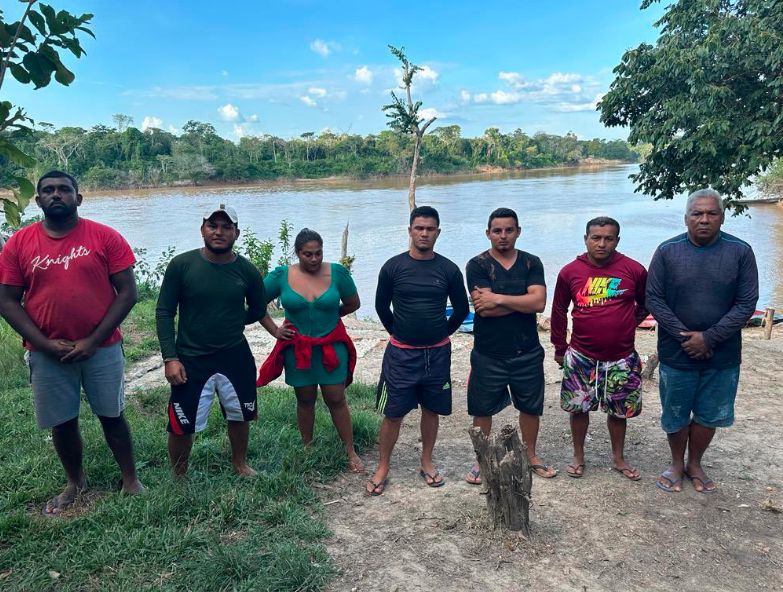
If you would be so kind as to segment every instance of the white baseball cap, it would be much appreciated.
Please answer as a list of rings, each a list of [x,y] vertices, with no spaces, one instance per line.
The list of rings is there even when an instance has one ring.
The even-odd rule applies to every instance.
[[[226,214],[233,224],[238,224],[238,219],[236,211],[234,208],[223,203],[220,203],[217,207],[211,208],[204,212],[203,219],[207,220],[215,214],[218,213],[222,213]]]

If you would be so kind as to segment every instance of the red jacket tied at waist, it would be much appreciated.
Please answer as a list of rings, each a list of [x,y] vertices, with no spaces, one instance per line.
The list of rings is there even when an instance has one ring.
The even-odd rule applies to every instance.
[[[328,335],[320,337],[310,337],[299,334],[293,324],[294,337],[290,340],[278,340],[270,354],[261,366],[256,385],[260,387],[267,385],[282,374],[284,367],[284,349],[290,346],[294,346],[296,365],[297,369],[307,369],[311,368],[312,350],[313,346],[321,346],[323,353],[322,357],[324,366],[327,371],[334,371],[339,365],[339,360],[333,343],[345,343],[349,356],[347,378],[345,384],[346,388],[352,383],[357,357],[356,350],[341,319],[335,327]]]

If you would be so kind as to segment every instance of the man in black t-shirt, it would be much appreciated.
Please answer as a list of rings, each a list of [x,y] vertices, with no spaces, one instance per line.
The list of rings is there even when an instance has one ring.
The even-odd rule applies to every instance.
[[[532,468],[540,477],[551,478],[557,474],[553,467],[545,465],[536,453],[536,443],[543,406],[545,385],[543,368],[544,352],[538,338],[536,314],[543,311],[546,303],[546,291],[543,265],[538,257],[514,248],[520,233],[517,214],[509,208],[499,208],[490,215],[486,234],[491,243],[491,248],[470,260],[466,267],[466,277],[476,313],[474,320],[474,348],[471,354],[471,372],[468,384],[468,412],[473,418],[473,425],[489,435],[493,417],[512,402],[519,413],[520,427]],[[481,484],[480,468],[477,462],[466,478],[470,484]]]
[[[449,337],[463,322],[470,309],[460,269],[452,262],[432,250],[440,233],[438,212],[431,207],[423,206],[411,211],[409,232],[411,239],[411,249],[388,260],[380,271],[376,295],[376,312],[391,338],[384,355],[377,397],[377,407],[384,415],[380,433],[380,458],[378,467],[366,487],[367,494],[377,496],[383,493],[388,480],[391,454],[398,437],[403,417],[410,411],[421,405],[421,437],[422,445],[420,474],[429,487],[441,487],[445,482],[431,461],[439,424],[439,415],[451,414],[451,346]],[[454,314],[447,320],[446,315],[447,298],[451,300]]]

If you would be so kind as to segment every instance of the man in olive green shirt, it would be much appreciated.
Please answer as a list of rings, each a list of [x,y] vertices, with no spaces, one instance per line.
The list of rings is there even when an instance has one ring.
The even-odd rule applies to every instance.
[[[246,464],[250,420],[257,419],[256,400],[256,364],[244,335],[244,326],[258,321],[266,315],[266,299],[260,273],[252,263],[232,250],[239,235],[237,214],[232,207],[222,204],[204,213],[201,229],[204,247],[178,255],[168,265],[161,288],[156,311],[157,332],[165,365],[166,380],[172,385],[168,409],[169,455],[176,477],[186,475],[194,432],[205,429],[210,409],[216,395],[228,424],[228,434],[232,449],[232,463],[236,474],[249,477],[257,473]],[[174,321],[178,311],[179,317],[175,338]]]

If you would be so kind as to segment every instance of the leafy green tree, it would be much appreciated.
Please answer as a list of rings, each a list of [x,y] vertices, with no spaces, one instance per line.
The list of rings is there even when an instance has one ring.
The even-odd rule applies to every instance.
[[[403,68],[402,85],[401,89],[405,91],[405,100],[399,98],[393,90],[391,93],[392,103],[381,107],[389,119],[387,124],[390,128],[398,132],[408,134],[414,137],[414,151],[411,166],[408,200],[411,212],[416,207],[415,196],[417,169],[419,162],[422,138],[429,126],[435,121],[436,117],[431,118],[425,122],[424,118],[420,118],[418,113],[422,103],[421,101],[412,102],[411,87],[415,74],[422,68],[410,62],[404,52],[404,47],[396,48],[389,44],[390,51],[402,64]]]
[[[668,6],[663,17],[656,24],[661,32],[655,46],[644,43],[626,52],[615,70],[615,80],[599,105],[602,121],[609,126],[629,126],[629,144],[650,143],[653,147],[633,179],[638,185],[637,189],[658,199],[670,199],[680,192],[711,186],[729,198],[734,206],[753,176],[767,168],[783,149],[783,3],[775,0],[679,0]],[[658,0],[643,0],[641,8],[646,9]]]
[[[9,74],[20,84],[33,84],[36,89],[46,87],[54,76],[55,81],[68,87],[76,76],[63,64],[58,49],[70,51],[78,59],[85,53],[77,36],[79,31],[94,37],[91,30],[84,25],[90,24],[93,14],[84,14],[80,17],[75,17],[63,10],[57,12],[48,4],[39,4],[40,11],[34,8],[38,0],[24,0],[25,7],[21,20],[7,24],[0,9],[0,90]],[[0,164],[4,169],[8,162],[21,167],[31,167],[36,164],[36,160],[18,148],[18,138],[31,132],[29,125],[35,123],[26,114],[23,108],[8,101],[0,101]],[[21,221],[21,215],[34,194],[34,186],[24,175],[17,175],[11,188],[14,198],[0,198],[7,223],[17,228]]]

